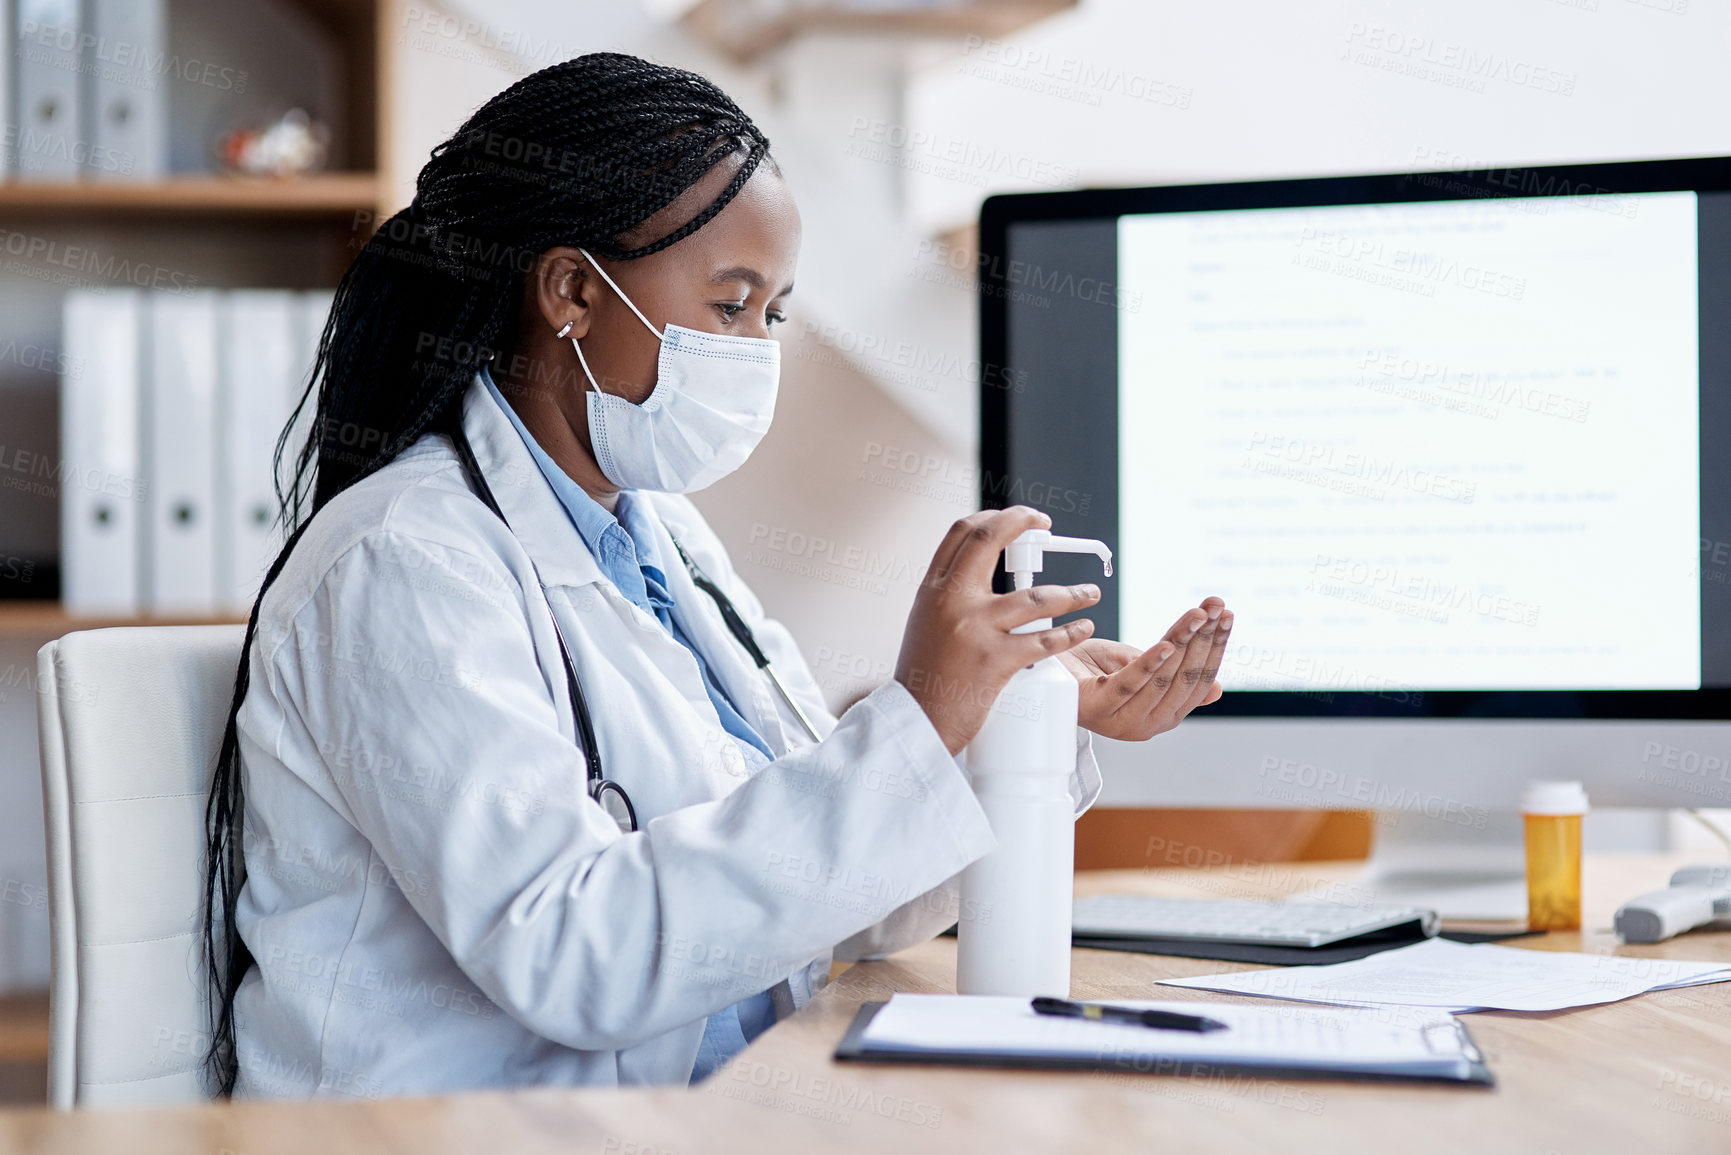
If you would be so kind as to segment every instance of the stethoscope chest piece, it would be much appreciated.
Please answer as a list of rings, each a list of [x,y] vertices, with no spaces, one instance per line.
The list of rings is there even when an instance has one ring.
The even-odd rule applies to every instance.
[[[613,818],[622,833],[633,833],[637,828],[634,808],[623,788],[611,779],[604,779],[594,784],[591,795],[609,817]]]

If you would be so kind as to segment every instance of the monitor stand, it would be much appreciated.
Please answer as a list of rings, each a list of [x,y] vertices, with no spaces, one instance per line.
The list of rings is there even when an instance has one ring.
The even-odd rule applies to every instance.
[[[1483,827],[1447,820],[1407,811],[1376,811],[1371,855],[1354,881],[1350,901],[1381,905],[1417,906],[1435,909],[1442,919],[1465,921],[1517,921],[1524,925],[1527,914],[1524,831],[1521,814],[1475,809],[1468,812],[1474,824],[1483,819]]]

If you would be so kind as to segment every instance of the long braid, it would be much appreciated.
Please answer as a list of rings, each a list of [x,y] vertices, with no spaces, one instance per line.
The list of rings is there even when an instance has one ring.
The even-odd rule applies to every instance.
[[[205,1067],[216,1093],[231,1095],[239,1074],[234,1009],[236,991],[253,960],[235,926],[244,865],[244,799],[236,718],[248,691],[251,650],[264,597],[313,518],[336,495],[389,463],[424,434],[451,428],[479,362],[509,343],[525,277],[547,248],[576,245],[622,261],[650,255],[693,233],[729,203],[767,155],[769,141],[734,102],[702,76],[619,53],[594,53],[557,64],[523,78],[487,102],[433,152],[417,177],[415,200],[380,226],[341,278],[321,338],[312,374],[288,426],[312,403],[312,432],[295,456],[292,478],[277,486],[285,523],[293,531],[270,567],[251,612],[208,803],[204,938],[212,1029]],[[721,163],[742,158],[727,187],[687,221],[634,248],[625,239]],[[276,445],[277,468],[292,447],[286,426]],[[429,345],[469,351],[452,356],[429,353]]]

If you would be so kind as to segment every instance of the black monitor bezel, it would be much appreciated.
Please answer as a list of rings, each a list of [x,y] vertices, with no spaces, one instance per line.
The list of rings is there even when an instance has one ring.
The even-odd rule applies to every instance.
[[[1007,325],[1008,294],[1006,239],[1012,223],[1099,220],[1140,213],[1448,201],[1490,198],[1599,195],[1678,191],[1731,192],[1731,156],[1538,166],[1516,166],[1180,185],[1106,188],[990,195],[982,203],[978,234],[979,364],[1000,366],[1011,375]],[[1206,710],[1213,715],[1282,718],[1382,717],[1407,718],[1713,720],[1731,717],[1731,688],[1709,687],[1696,690],[1475,691],[1357,692],[1232,691]],[[1009,392],[983,382],[979,392],[982,509],[1003,505],[986,479],[1008,476]]]

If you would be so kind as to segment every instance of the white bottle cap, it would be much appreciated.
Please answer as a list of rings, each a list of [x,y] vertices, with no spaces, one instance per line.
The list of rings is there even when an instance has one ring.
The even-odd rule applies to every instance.
[[[1589,809],[1587,796],[1582,783],[1578,781],[1534,780],[1527,784],[1520,807],[1523,814],[1564,816],[1586,814]]]

